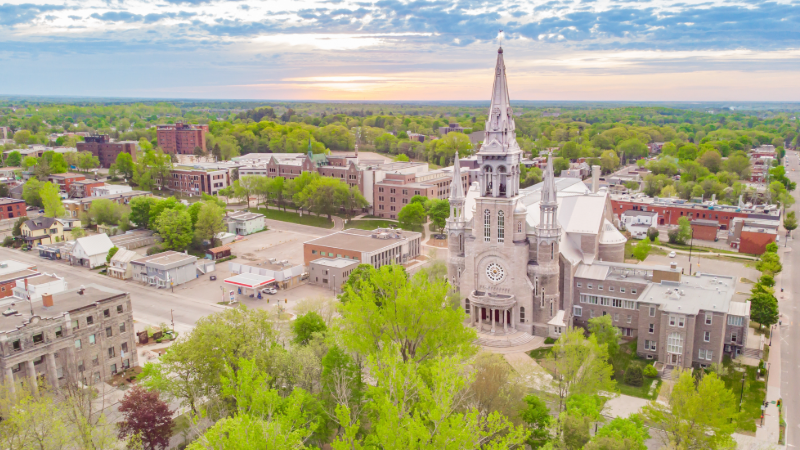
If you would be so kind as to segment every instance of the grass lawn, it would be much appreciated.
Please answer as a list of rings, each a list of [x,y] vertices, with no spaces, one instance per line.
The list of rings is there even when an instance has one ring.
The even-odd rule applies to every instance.
[[[746,366],[742,366],[746,371],[742,409],[743,414],[738,423],[738,428],[745,431],[756,432],[756,420],[760,420],[761,414],[760,406],[766,397],[766,385],[765,381],[756,381],[756,367]],[[723,361],[723,365],[726,369],[719,375],[728,388],[732,389],[733,393],[738,401],[742,393],[742,372],[734,370],[735,365],[731,362],[730,358],[726,356]]]
[[[405,229],[411,231],[421,231],[422,227],[415,227],[407,228],[401,227],[398,222],[379,219],[372,219],[366,220],[361,219],[357,220],[350,220],[345,226],[346,229],[353,228],[371,231],[377,228],[390,228],[392,227]]]
[[[651,396],[649,394],[653,379],[644,376],[643,385],[639,387],[626,385],[624,382],[624,371],[636,364],[643,368],[648,365],[652,365],[653,361],[644,359],[636,355],[637,343],[636,339],[631,341],[621,344],[618,353],[612,358],[611,362],[614,369],[614,378],[617,382],[618,388],[622,394],[648,399],[653,399],[657,397],[661,384],[661,380],[657,378],[657,385]]]
[[[626,243],[624,251],[624,257],[627,259],[636,259],[632,256],[633,254],[633,248],[640,240],[630,238]],[[666,251],[658,247],[657,248],[658,243],[652,243],[651,249],[649,255],[659,255],[663,256],[668,255]]]
[[[290,211],[285,211],[273,209],[257,208],[251,208],[250,211],[263,214],[268,219],[270,219],[299,224],[323,228],[332,228],[334,224],[324,216],[317,216],[306,213],[301,217],[298,213]]]
[[[657,398],[662,382],[661,378],[652,378],[644,377],[642,387],[629,386],[618,380],[617,386],[621,394],[652,400]],[[650,396],[651,385],[656,382],[656,387],[652,390],[653,394]]]

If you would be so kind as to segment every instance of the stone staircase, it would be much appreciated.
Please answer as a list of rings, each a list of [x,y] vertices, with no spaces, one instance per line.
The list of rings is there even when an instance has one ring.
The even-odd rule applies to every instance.
[[[499,348],[507,348],[519,346],[527,344],[537,339],[543,341],[543,338],[538,336],[534,336],[527,333],[517,331],[513,333],[504,335],[494,335],[483,333],[478,333],[478,339],[474,342],[478,345],[486,347]]]

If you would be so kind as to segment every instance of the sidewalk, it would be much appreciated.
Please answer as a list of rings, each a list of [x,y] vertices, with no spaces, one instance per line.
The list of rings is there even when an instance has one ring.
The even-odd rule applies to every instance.
[[[769,375],[766,400],[770,403],[764,412],[764,425],[757,428],[756,433],[756,440],[765,445],[777,445],[779,438],[779,413],[777,405],[777,400],[781,397],[780,393],[781,375],[781,362],[780,358],[781,352],[780,327],[774,327],[768,365]]]

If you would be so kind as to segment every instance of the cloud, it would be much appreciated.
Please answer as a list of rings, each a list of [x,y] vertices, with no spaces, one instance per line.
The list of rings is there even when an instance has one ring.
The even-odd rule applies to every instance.
[[[2,4],[0,7],[0,26],[12,26],[30,22],[37,18],[40,14],[50,11],[58,11],[66,8],[60,5],[46,5],[22,4],[18,5],[10,4]]]

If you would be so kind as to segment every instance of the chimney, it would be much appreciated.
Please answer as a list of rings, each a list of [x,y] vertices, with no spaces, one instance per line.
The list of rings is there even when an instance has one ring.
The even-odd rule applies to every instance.
[[[53,295],[51,294],[43,294],[42,296],[43,306],[46,308],[52,307],[54,303],[53,302]]]
[[[601,172],[601,167],[598,165],[593,165],[592,168],[592,191],[593,193],[597,193],[599,189],[599,180]]]

